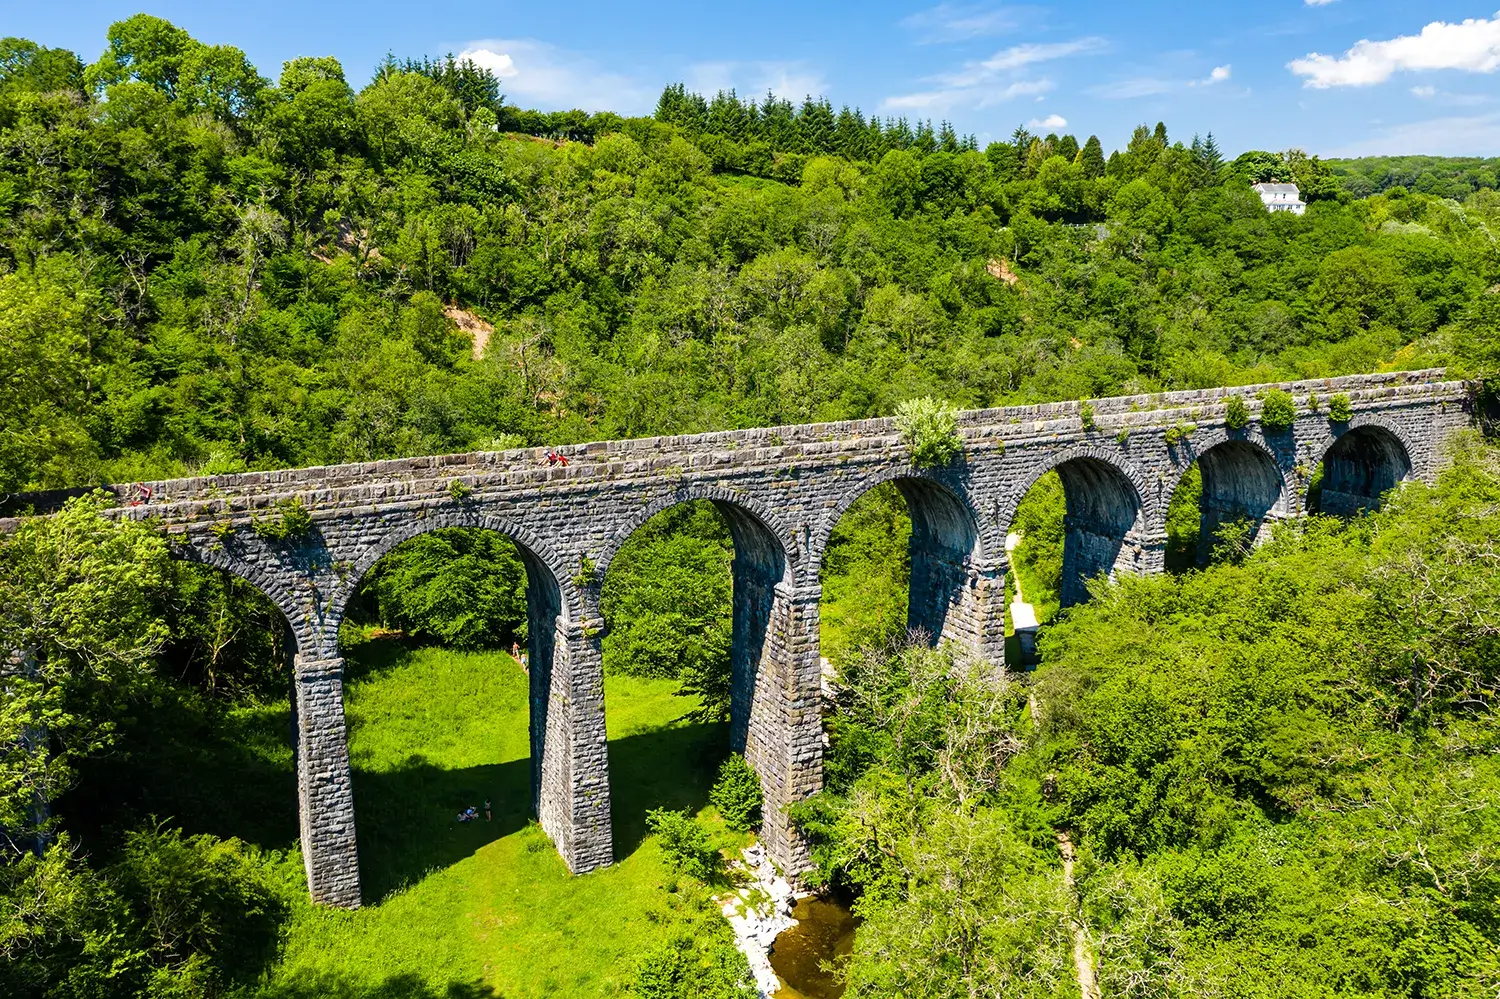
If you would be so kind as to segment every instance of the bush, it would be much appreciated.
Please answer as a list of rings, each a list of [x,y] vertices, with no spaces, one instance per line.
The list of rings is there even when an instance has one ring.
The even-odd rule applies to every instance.
[[[895,421],[912,453],[913,464],[920,468],[940,467],[954,460],[962,450],[962,442],[957,430],[956,411],[945,402],[929,397],[907,399],[898,406]]]
[[[1248,410],[1242,398],[1237,395],[1229,399],[1226,405],[1225,416],[1225,422],[1227,427],[1232,430],[1239,430],[1248,425],[1250,419]]]
[[[721,930],[711,936],[698,932],[681,932],[666,943],[640,957],[628,993],[636,999],[752,999],[758,994],[753,985],[747,960]],[[722,919],[717,919],[718,926],[727,927]]]
[[[1086,431],[1093,431],[1096,427],[1094,406],[1086,401],[1080,403],[1079,411],[1082,428]]]
[[[722,870],[722,859],[710,840],[708,830],[685,810],[654,809],[647,812],[647,823],[651,832],[659,837],[664,854],[673,870],[705,882],[715,880]]]
[[[1337,393],[1330,398],[1328,415],[1331,422],[1346,423],[1352,418],[1352,409],[1349,396],[1344,393]]]
[[[729,756],[720,767],[719,774],[710,794],[710,801],[720,812],[730,828],[740,831],[749,831],[759,826],[763,802],[761,784],[758,776],[742,755],[736,753]]]
[[[1265,392],[1260,420],[1263,428],[1281,430],[1289,429],[1295,421],[1296,411],[1295,403],[1292,396],[1283,390],[1272,389]]]
[[[252,528],[255,534],[266,539],[278,541],[287,541],[307,534],[312,529],[312,520],[310,514],[298,498],[280,501],[276,505],[274,515],[266,518],[252,517]]]
[[[267,868],[237,839],[222,840],[209,835],[185,836],[181,831],[158,824],[127,832],[121,858],[109,871],[142,934],[141,944],[151,953],[157,980],[171,977],[202,982],[211,993],[213,983],[252,977],[275,950],[279,926],[288,911]]]

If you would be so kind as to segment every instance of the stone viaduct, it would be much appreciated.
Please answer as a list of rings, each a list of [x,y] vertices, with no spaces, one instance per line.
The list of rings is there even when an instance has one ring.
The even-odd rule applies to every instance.
[[[539,821],[572,871],[585,872],[613,862],[601,655],[600,584],[625,539],[656,513],[685,501],[711,500],[728,521],[733,539],[732,741],[760,774],[766,801],[763,838],[773,859],[793,873],[805,865],[805,851],[783,807],[820,789],[822,778],[819,641],[820,564],[831,532],[843,512],[868,489],[889,481],[904,495],[912,521],[910,624],[975,656],[1003,660],[1005,536],[1020,500],[1042,474],[1058,471],[1066,497],[1063,603],[1084,599],[1086,579],[1104,573],[1162,571],[1166,509],[1176,484],[1195,460],[1202,473],[1203,536],[1227,518],[1245,516],[1262,526],[1304,513],[1310,480],[1321,465],[1320,509],[1342,515],[1377,504],[1381,494],[1407,478],[1430,479],[1440,467],[1445,435],[1470,422],[1468,385],[1425,371],[1094,400],[965,412],[959,417],[963,454],[946,468],[916,469],[891,418],[585,444],[563,448],[571,463],[550,468],[539,448],[187,479],[116,487],[122,516],[158,519],[180,557],[220,567],[257,585],[284,613],[295,641],[294,712],[302,846],[313,900],[353,908],[361,899],[338,633],[347,603],[370,567],[402,541],[440,527],[475,527],[504,532],[521,550],[529,577],[531,793]],[[1258,393],[1275,386],[1290,392],[1298,405],[1294,426],[1277,431],[1260,426]],[[281,541],[251,527],[293,500],[311,514],[309,528]],[[1225,425],[1226,400],[1235,395],[1246,403],[1252,422],[1238,430]],[[1349,395],[1352,418],[1334,423],[1326,409],[1335,392]]]

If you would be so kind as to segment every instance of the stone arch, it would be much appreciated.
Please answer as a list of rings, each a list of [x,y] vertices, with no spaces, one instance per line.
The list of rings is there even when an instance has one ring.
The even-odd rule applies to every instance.
[[[485,513],[482,509],[443,510],[384,525],[381,535],[358,554],[332,598],[322,628],[337,663],[337,634],[351,597],[374,566],[400,544],[436,530],[454,528],[493,531],[511,539],[526,569],[527,651],[532,809],[571,871],[580,872],[610,863],[608,769],[603,720],[602,667],[582,596],[568,574],[568,567],[551,545],[521,524]],[[341,684],[327,696],[342,698]]]
[[[1057,471],[1062,479],[1067,508],[1064,523],[1064,549],[1060,604],[1066,608],[1087,599],[1087,580],[1102,573],[1158,571],[1161,567],[1162,539],[1154,536],[1147,525],[1160,523],[1158,496],[1148,487],[1145,476],[1116,452],[1096,447],[1075,447],[1048,456],[1022,479],[1020,485],[1005,499],[997,512],[997,522],[1008,532],[1022,499],[1034,484],[1049,471]]]
[[[297,776],[299,837],[312,902],[357,909],[362,903],[343,697],[342,661],[319,624],[316,590],[300,598],[293,591],[293,582],[303,577],[289,571],[278,573],[265,567],[270,558],[237,557],[199,543],[174,548],[178,557],[227,571],[257,587],[280,611],[288,622],[293,648],[290,707],[294,766]]]
[[[646,504],[623,521],[623,526],[616,531],[595,563],[601,579],[625,542],[641,527],[654,516],[683,503],[704,500],[712,502],[729,524],[738,552],[741,538],[735,531],[744,530],[747,541],[760,545],[774,540],[776,548],[784,558],[788,585],[796,585],[800,578],[798,571],[802,547],[798,545],[797,535],[778,513],[756,498],[719,487],[694,484],[685,484]]]
[[[214,550],[195,543],[184,545],[172,545],[169,550],[174,558],[220,569],[252,585],[276,607],[286,621],[294,647],[294,653],[300,655],[313,655],[317,648],[316,629],[312,622],[309,602],[296,598],[288,579],[267,570],[255,561],[237,558],[221,550]]]
[[[996,521],[1001,538],[1007,534],[1021,500],[1043,475],[1071,463],[1097,463],[1109,466],[1113,473],[1130,486],[1138,505],[1140,518],[1145,524],[1159,521],[1157,493],[1152,489],[1146,476],[1139,468],[1121,456],[1117,451],[1089,446],[1079,446],[1046,456],[1044,461],[1030,470],[1001,502],[996,511]]]
[[[1318,498],[1318,511],[1339,516],[1351,516],[1365,510],[1379,509],[1383,494],[1418,473],[1414,456],[1419,454],[1403,429],[1382,416],[1369,414],[1353,417],[1342,431],[1319,440],[1313,450],[1323,471]]]
[[[971,552],[975,563],[994,560],[1004,549],[1002,534],[997,534],[995,523],[982,517],[965,489],[957,488],[937,477],[906,467],[890,467],[871,474],[841,493],[837,503],[827,511],[822,520],[813,530],[807,544],[807,560],[810,566],[820,566],[831,535],[839,520],[858,499],[877,486],[887,483],[895,484],[911,508],[917,501],[934,513],[933,519],[944,522],[954,537],[970,531],[974,536],[965,550]],[[961,526],[962,519],[967,519],[969,525]]]
[[[768,645],[773,638],[770,629],[779,597],[784,598],[796,589],[796,574],[790,555],[790,535],[775,515],[756,500],[711,487],[679,489],[646,505],[615,535],[599,563],[602,580],[626,541],[653,517],[676,506],[697,501],[711,502],[726,522],[734,545],[731,650],[731,745],[736,751],[745,752],[760,674],[767,656],[774,652]]]
[[[870,475],[843,493],[818,526],[809,546],[809,573],[820,569],[830,538],[841,517],[859,498],[880,485],[890,483],[901,493],[911,521],[908,629],[934,642],[950,640],[974,655],[986,658],[1004,657],[1003,589],[994,553],[1003,552],[1003,543],[993,536],[994,524],[985,525],[966,492],[937,478],[905,468],[888,468]]]
[[[818,623],[816,577],[802,579],[794,562],[795,538],[779,516],[754,499],[713,487],[681,487],[641,508],[611,540],[598,564],[604,577],[627,539],[654,515],[682,503],[705,500],[713,503],[728,524],[734,547],[730,687],[730,749],[741,753],[760,778],[764,800],[762,837],[772,858],[787,871],[806,869],[806,850],[784,807],[822,788],[821,716],[818,707],[820,694],[816,639]]]
[[[554,583],[558,592],[549,596],[566,620],[579,621],[585,616],[583,605],[575,589],[564,584],[570,577],[567,565],[552,546],[522,525],[478,511],[455,510],[445,511],[393,525],[376,540],[364,549],[346,573],[343,585],[333,601],[324,626],[335,635],[344,617],[348,603],[364,578],[379,561],[402,543],[439,529],[458,528],[489,530],[505,535],[515,543],[528,573],[528,602],[533,576],[542,576]]]
[[[1194,461],[1198,464],[1202,480],[1197,563],[1205,565],[1222,524],[1242,517],[1251,521],[1256,542],[1265,540],[1274,521],[1291,517],[1297,512],[1297,484],[1293,473],[1285,468],[1278,455],[1258,431],[1230,431],[1216,429],[1194,437],[1182,451],[1186,463],[1173,462],[1171,475],[1163,481],[1162,494],[1169,503]]]

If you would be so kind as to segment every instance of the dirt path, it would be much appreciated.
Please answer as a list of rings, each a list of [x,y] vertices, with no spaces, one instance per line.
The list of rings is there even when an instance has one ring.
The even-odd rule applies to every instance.
[[[1099,992],[1092,955],[1090,938],[1079,911],[1078,915],[1070,919],[1073,942],[1072,954],[1082,999],[1099,999]],[[1063,878],[1071,900],[1075,905],[1079,905],[1074,874],[1075,849],[1066,831],[1057,831],[1056,835],[1063,862]]]

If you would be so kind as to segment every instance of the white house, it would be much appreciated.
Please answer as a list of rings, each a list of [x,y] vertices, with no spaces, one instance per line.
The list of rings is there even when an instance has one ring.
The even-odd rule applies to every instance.
[[[1285,183],[1257,183],[1252,188],[1258,193],[1267,209],[1273,212],[1290,212],[1297,215],[1304,214],[1307,204],[1300,199],[1300,192],[1295,184]]]

